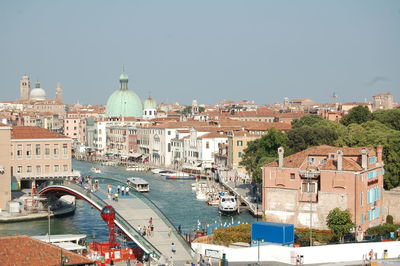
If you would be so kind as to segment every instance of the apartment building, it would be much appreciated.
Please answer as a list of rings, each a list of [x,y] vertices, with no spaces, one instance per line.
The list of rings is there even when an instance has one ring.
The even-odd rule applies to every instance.
[[[10,156],[11,148],[10,144],[11,140],[11,127],[5,124],[0,123],[0,210],[4,210],[7,208],[7,204],[11,199],[11,172],[12,174],[11,167],[11,160]]]
[[[343,147],[334,147],[325,145],[310,148],[284,158],[284,148],[278,148],[279,160],[263,166],[263,182],[262,187],[263,193],[262,207],[268,221],[291,223],[298,227],[310,227],[320,229],[327,229],[326,222],[326,217],[331,210],[337,207],[341,209],[349,209],[355,226],[354,230],[359,238],[363,238],[363,232],[370,227],[381,224],[384,220],[386,211],[383,205],[383,184],[384,164],[382,160],[382,147],[378,146],[376,150],[371,147],[359,147],[355,148]]]
[[[72,169],[71,149],[72,139],[60,134],[38,127],[17,126],[12,128],[10,145],[11,149],[11,163],[12,185],[13,189],[30,188],[33,182],[39,183],[47,180],[58,179],[64,179],[74,177],[78,177],[80,173]]]

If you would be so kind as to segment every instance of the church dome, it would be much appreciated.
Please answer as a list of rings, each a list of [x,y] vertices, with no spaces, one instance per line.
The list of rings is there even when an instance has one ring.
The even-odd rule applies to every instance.
[[[142,117],[143,110],[141,101],[137,94],[132,91],[128,90],[128,75],[123,72],[120,76],[120,82],[121,86],[120,89],[112,93],[108,99],[106,109],[105,115],[110,117],[113,116],[127,116]]]
[[[157,105],[155,100],[152,98],[150,97],[146,99],[143,103],[143,109],[157,109]]]
[[[30,100],[46,100],[46,93],[44,89],[40,87],[40,82],[36,82],[35,88],[31,90],[30,95]]]

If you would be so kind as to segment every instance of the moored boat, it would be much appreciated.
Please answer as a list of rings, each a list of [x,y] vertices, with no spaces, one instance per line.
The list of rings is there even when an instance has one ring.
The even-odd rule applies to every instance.
[[[149,192],[150,188],[149,187],[149,183],[143,179],[138,177],[131,177],[127,179],[127,182],[129,186],[130,186],[134,189],[139,192]]]
[[[173,175],[166,175],[166,179],[175,180],[195,180],[196,178],[195,176],[185,175],[179,175],[175,174]]]
[[[91,172],[97,173],[101,173],[101,172],[100,168],[96,167],[92,167],[91,170]]]
[[[147,171],[148,169],[148,168],[144,166],[134,165],[129,165],[126,167],[126,171]]]
[[[219,201],[218,207],[221,214],[228,215],[230,215],[237,214],[238,208],[237,200],[235,196],[233,196],[224,194],[220,196]]]

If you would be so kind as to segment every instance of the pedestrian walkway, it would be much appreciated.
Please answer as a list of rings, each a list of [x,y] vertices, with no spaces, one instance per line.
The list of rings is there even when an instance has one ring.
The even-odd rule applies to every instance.
[[[252,193],[253,189],[252,184],[246,183],[241,182],[232,172],[226,171],[219,171],[219,179],[221,184],[233,194],[237,196],[240,201],[245,203],[248,207],[250,212],[255,216],[261,217],[263,214],[261,209],[259,205],[255,203],[256,199]]]
[[[155,257],[159,263],[165,263],[172,256],[173,260],[180,265],[187,261],[191,262],[195,253],[191,248],[178,233],[169,222],[167,218],[150,202],[144,198],[140,193],[131,191],[129,196],[121,195],[117,201],[109,199],[105,184],[101,185],[99,190],[93,192],[78,185],[72,182],[61,180],[59,181],[46,182],[41,189],[40,193],[42,194],[60,191],[66,191],[87,201],[99,210],[108,205],[112,205],[116,212],[115,224],[121,229],[135,242],[153,257]],[[143,236],[137,231],[138,226],[148,226],[150,217],[152,217],[152,221],[154,228],[153,236]],[[175,254],[171,253],[171,243],[174,243],[176,250]],[[117,180],[108,179],[107,182],[112,181],[115,183],[128,185]],[[115,184],[112,189],[114,193],[117,189]],[[171,234],[167,233],[171,230]]]

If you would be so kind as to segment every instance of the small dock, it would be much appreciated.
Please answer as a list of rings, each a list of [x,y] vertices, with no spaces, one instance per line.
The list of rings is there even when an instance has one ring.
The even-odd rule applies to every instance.
[[[262,207],[260,203],[255,203],[255,198],[252,192],[252,185],[250,184],[234,181],[236,177],[230,177],[227,171],[219,171],[218,173],[219,177],[219,181],[221,185],[231,193],[237,197],[240,202],[245,203],[249,210],[252,215],[256,217],[263,217]]]

